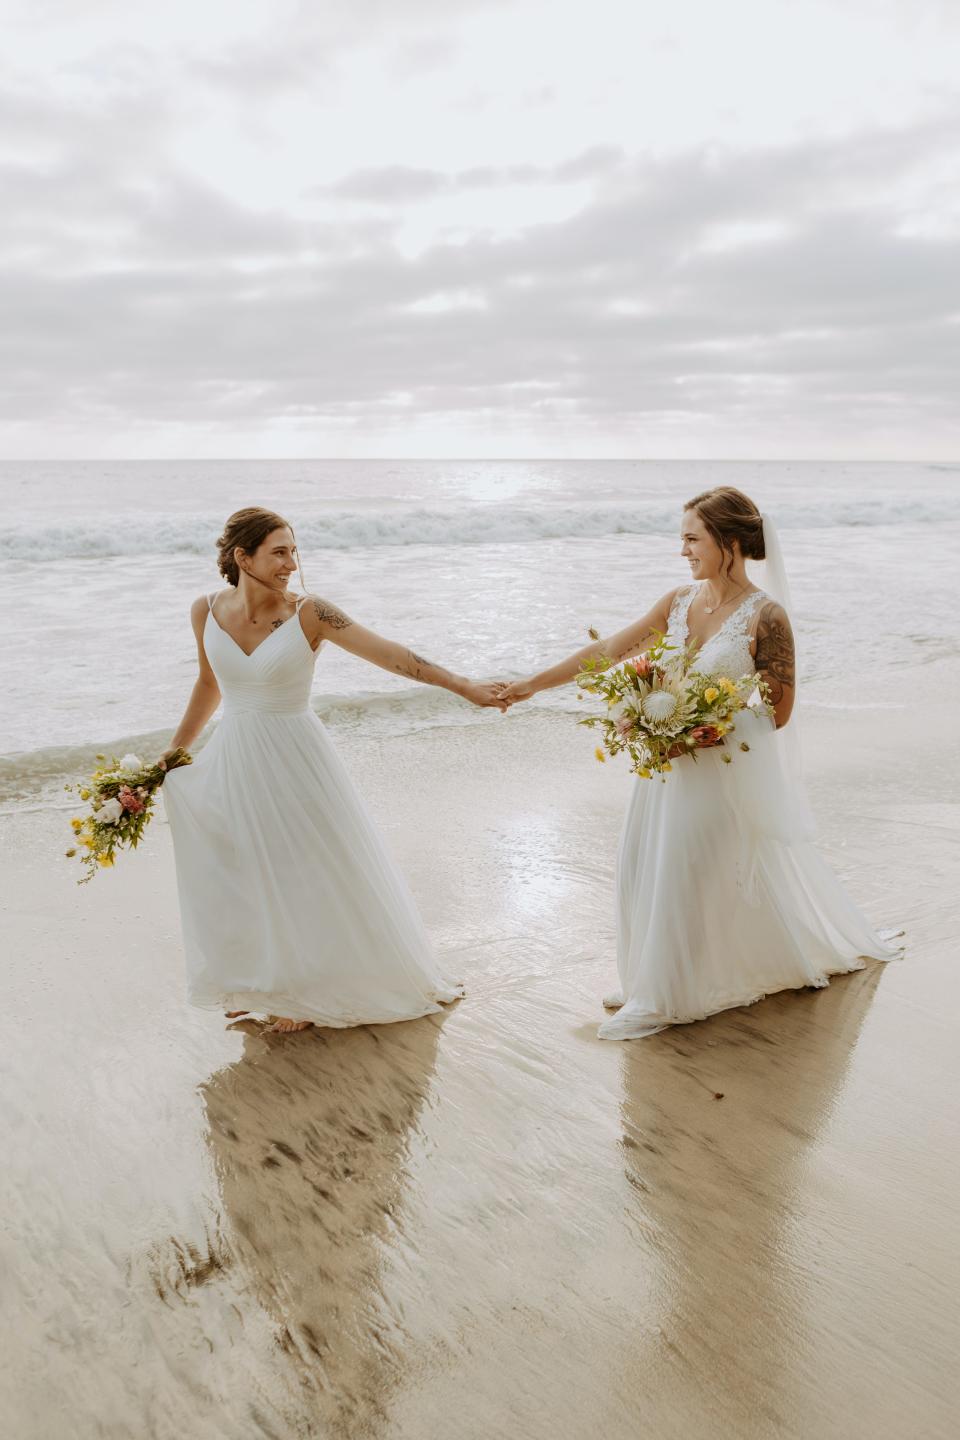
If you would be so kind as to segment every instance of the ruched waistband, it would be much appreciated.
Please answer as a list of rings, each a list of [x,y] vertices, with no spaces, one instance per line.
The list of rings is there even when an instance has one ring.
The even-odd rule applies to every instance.
[[[223,696],[223,708],[222,713],[224,718],[248,714],[266,714],[293,715],[309,713],[309,695],[305,696],[301,692],[295,696],[276,693],[251,691],[247,694],[233,692]]]

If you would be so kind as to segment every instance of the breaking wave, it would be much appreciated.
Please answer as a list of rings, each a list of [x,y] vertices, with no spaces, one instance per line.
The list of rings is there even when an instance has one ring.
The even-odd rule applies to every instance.
[[[678,525],[677,505],[672,502],[651,505],[583,504],[457,508],[397,508],[328,511],[297,521],[297,539],[303,553],[372,547],[502,545],[570,538],[595,538],[617,535],[673,535]],[[222,515],[173,516],[146,512],[133,516],[86,516],[80,522],[9,524],[0,535],[0,559],[45,563],[67,558],[99,558],[140,555],[209,554],[222,523]],[[937,523],[960,519],[960,494],[933,503],[927,499],[825,500],[820,495],[815,504],[789,503],[777,508],[776,517],[781,529],[851,527]]]

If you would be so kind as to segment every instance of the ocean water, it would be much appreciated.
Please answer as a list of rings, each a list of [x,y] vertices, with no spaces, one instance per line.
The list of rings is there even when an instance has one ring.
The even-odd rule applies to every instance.
[[[910,703],[890,674],[927,674],[959,654],[954,589],[960,562],[960,465],[715,462],[505,461],[226,461],[0,463],[0,601],[6,622],[0,669],[0,805],[10,808],[52,793],[100,747],[158,752],[179,720],[195,676],[196,658],[188,614],[193,598],[220,587],[213,544],[228,513],[246,504],[264,504],[287,516],[295,527],[308,585],[363,623],[464,674],[512,677],[541,666],[586,642],[588,627],[618,629],[690,573],[678,553],[682,502],[713,483],[738,484],[778,521],[793,588],[804,703],[852,708],[877,704],[881,681],[892,706]],[[318,658],[313,703],[327,725],[377,735],[444,725],[505,723],[502,718],[365,664],[329,645]],[[536,705],[574,709],[573,687],[537,698]]]

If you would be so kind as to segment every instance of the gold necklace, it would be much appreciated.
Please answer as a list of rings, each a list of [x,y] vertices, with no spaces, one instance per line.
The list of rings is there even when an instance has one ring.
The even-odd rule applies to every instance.
[[[705,603],[704,607],[707,614],[712,614],[716,611],[724,607],[739,594],[745,592],[746,586],[739,589],[735,594],[716,606],[711,607]]]

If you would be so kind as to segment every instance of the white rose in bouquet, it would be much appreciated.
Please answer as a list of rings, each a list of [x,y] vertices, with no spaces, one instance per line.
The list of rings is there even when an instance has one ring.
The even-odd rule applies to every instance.
[[[90,805],[87,813],[71,816],[70,825],[75,841],[65,853],[70,859],[79,856],[85,874],[77,883],[87,883],[103,868],[113,868],[117,854],[136,848],[152,818],[156,791],[163,782],[164,774],[158,765],[145,766],[138,755],[130,752],[120,760],[100,754],[96,756],[98,767],[93,774],[65,787]],[[181,747],[167,752],[167,768],[172,769],[192,763],[192,756]]]

